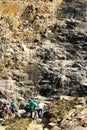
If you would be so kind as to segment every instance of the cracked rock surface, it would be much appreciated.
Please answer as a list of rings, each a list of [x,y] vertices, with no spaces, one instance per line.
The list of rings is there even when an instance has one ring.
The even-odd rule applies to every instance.
[[[12,98],[18,101],[21,100],[20,103],[27,100],[33,96],[40,95],[49,97],[49,96],[57,98],[62,94],[66,95],[75,96],[87,96],[87,27],[87,0],[80,1],[75,0],[71,1],[67,0],[60,1],[56,0],[52,1],[48,0],[47,1],[43,0],[35,0],[37,1],[31,0],[18,0],[20,1],[15,0],[11,1],[11,0],[6,1],[2,0],[0,2],[0,99],[2,103],[2,100],[11,100]]]

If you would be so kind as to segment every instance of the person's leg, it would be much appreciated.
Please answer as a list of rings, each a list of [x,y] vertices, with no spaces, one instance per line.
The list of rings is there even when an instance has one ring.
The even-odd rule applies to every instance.
[[[12,115],[15,119],[15,110],[16,109],[12,108]]]
[[[35,110],[35,118],[38,118],[38,110]]]
[[[37,110],[34,110],[33,113],[33,119],[37,118],[38,117]]]
[[[14,119],[16,116],[16,111],[14,110],[13,115]]]
[[[43,117],[43,110],[41,108],[41,117]]]
[[[40,108],[38,111],[38,116],[40,119]]]
[[[42,109],[39,109],[38,114],[40,119],[42,116]]]
[[[4,112],[4,118],[7,119],[8,117],[8,113],[6,109]]]
[[[8,119],[9,115],[9,111],[7,110],[6,118]]]
[[[36,117],[36,111],[34,109],[32,113],[32,118],[35,119]]]
[[[32,113],[33,113],[31,109],[30,111],[30,118],[32,118]]]

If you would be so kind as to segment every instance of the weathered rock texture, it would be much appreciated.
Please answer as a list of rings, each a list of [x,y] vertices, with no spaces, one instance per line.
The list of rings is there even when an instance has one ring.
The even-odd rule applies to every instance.
[[[55,1],[50,0],[44,1],[46,0],[24,0],[26,1],[21,0],[17,1],[18,0],[10,1],[12,0],[5,1],[1,0],[0,3],[0,98],[9,99],[16,99],[20,101],[24,99],[28,99],[34,95],[39,94],[45,96],[57,96],[57,97],[61,94],[83,96],[87,95],[87,27],[87,0],[80,1],[76,0],[70,1],[72,0],[53,0]]]
[[[49,130],[86,130],[87,128],[87,107],[86,98],[84,97],[79,97],[75,98],[77,97],[65,96],[60,96],[60,100],[52,106],[52,107],[49,111],[49,113],[44,113],[44,117],[48,117],[47,118],[43,118],[43,123],[44,121],[44,120],[48,122],[45,127],[45,129],[47,128]]]

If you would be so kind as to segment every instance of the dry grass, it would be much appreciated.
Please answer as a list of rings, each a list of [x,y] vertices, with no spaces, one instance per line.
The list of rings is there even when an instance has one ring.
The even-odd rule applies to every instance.
[[[53,122],[62,121],[60,120],[64,119],[65,115],[67,115],[69,111],[75,108],[75,106],[79,104],[79,101],[75,99],[70,101],[65,100],[61,100],[55,103],[55,105],[51,108],[49,112],[51,116],[50,121]],[[77,112],[76,110],[76,114],[80,112],[82,110],[78,110]]]
[[[28,127],[32,120],[33,119],[26,118],[22,118],[18,119],[20,118],[14,119],[11,118],[7,120],[2,124],[5,126],[9,126],[5,129],[8,130],[27,130]]]

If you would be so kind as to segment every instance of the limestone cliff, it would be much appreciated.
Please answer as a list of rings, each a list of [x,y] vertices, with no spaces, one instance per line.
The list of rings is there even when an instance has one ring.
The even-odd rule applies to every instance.
[[[66,95],[79,96],[87,96],[87,27],[87,0],[72,0],[34,0],[6,0],[8,1],[1,0],[0,3],[0,98],[7,100],[14,99],[20,101],[24,99],[28,100],[30,97],[38,95],[46,96],[57,97],[62,94]]]

